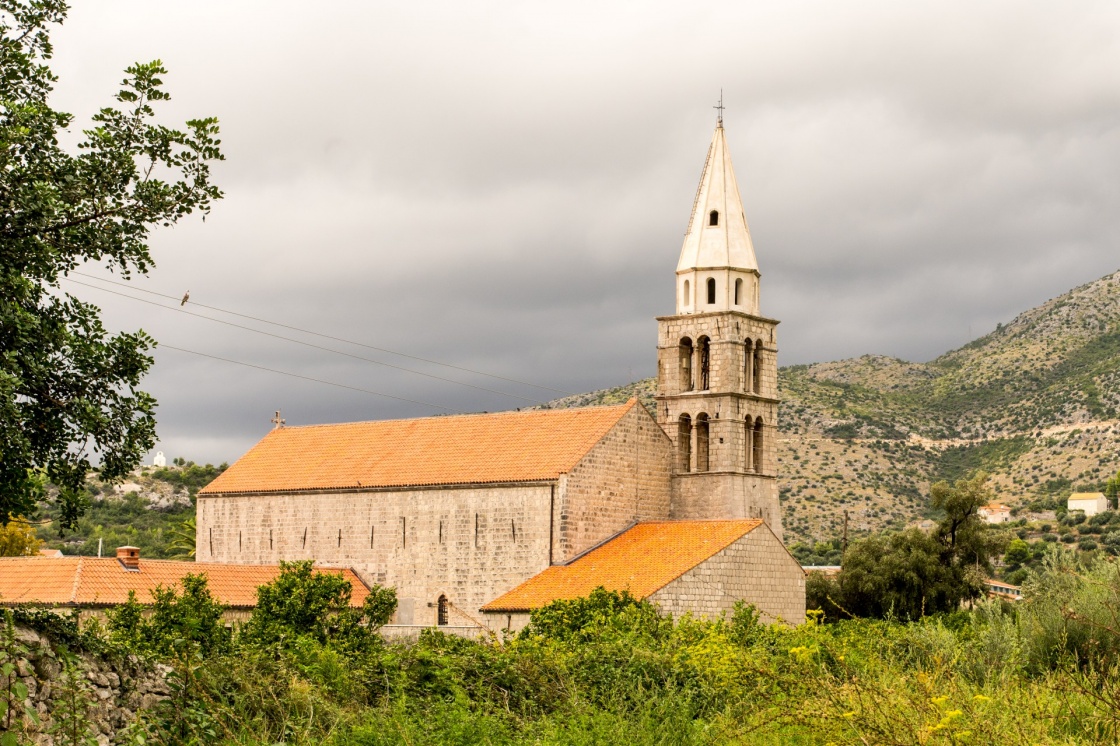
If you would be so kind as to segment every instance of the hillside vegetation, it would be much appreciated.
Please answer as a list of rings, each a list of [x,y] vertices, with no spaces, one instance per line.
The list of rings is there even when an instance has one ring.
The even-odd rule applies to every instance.
[[[928,516],[926,497],[932,481],[959,478],[978,468],[990,471],[998,499],[1014,507],[1041,511],[1058,506],[1074,488],[1099,489],[1120,469],[1120,272],[1116,272],[1025,312],[989,334],[924,364],[875,355],[780,369],[779,473],[787,543],[833,539],[842,532],[844,511],[849,515],[849,530],[857,534],[885,527],[898,527]],[[630,385],[557,400],[551,406],[575,406],[622,401],[634,395],[652,407],[655,379],[646,379]]]

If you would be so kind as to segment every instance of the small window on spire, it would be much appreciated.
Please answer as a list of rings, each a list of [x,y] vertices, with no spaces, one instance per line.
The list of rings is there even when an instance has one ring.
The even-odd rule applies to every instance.
[[[718,226],[719,222],[719,214],[717,210],[712,210],[709,215],[709,226]]]
[[[707,304],[716,304],[716,280],[710,277],[707,281]]]

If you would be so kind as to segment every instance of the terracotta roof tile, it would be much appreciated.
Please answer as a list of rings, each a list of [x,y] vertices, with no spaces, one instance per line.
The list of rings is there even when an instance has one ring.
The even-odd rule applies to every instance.
[[[647,597],[717,553],[762,524],[762,520],[711,520],[707,521],[673,521],[640,523],[567,565],[550,567],[481,608],[485,611],[526,611],[536,609],[556,600],[584,597],[598,586],[617,591],[627,590],[638,599]]]
[[[637,402],[633,399],[625,405],[454,416],[281,428],[275,429],[202,491],[201,495],[234,493],[534,481],[555,479],[572,468]]]
[[[113,605],[126,602],[130,590],[134,590],[140,603],[151,603],[154,587],[175,585],[187,574],[206,574],[211,593],[219,603],[227,607],[248,608],[256,605],[256,587],[272,581],[280,574],[279,565],[241,565],[140,559],[139,571],[127,571],[116,558],[42,557],[0,558],[0,604],[30,603],[52,605]],[[319,572],[341,573],[352,584],[351,606],[361,606],[370,591],[351,569],[319,568]]]

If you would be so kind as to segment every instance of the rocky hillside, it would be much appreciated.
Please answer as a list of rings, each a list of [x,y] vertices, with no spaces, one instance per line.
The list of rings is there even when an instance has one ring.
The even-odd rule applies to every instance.
[[[1099,488],[1120,469],[1120,276],[1120,271],[1075,289],[1025,313],[990,334],[924,364],[871,355],[848,360],[782,368],[779,457],[783,508],[790,541],[813,541],[837,537],[846,510],[854,533],[912,522],[925,514],[929,484],[939,479],[954,479],[981,467],[991,473],[1000,499],[1013,506],[1042,510],[1057,505],[1074,487]],[[552,406],[573,406],[620,401],[634,395],[651,404],[655,381],[648,379],[630,385],[555,401]]]

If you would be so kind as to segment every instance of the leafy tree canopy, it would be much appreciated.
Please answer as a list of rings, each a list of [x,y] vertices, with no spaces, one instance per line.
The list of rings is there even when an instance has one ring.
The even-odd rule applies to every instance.
[[[833,580],[818,574],[810,577],[806,587],[808,608],[823,609],[830,618],[847,615],[881,617],[892,614],[902,619],[915,619],[930,613],[954,611],[964,601],[980,597],[984,581],[992,573],[991,560],[1002,551],[1006,540],[1003,535],[989,528],[979,516],[978,509],[993,499],[985,474],[981,472],[968,479],[958,480],[954,485],[942,481],[931,486],[931,502],[934,508],[944,511],[944,516],[930,533],[914,528],[903,532],[880,534],[853,543],[844,554],[841,573]]]
[[[101,323],[99,309],[66,293],[59,280],[87,263],[99,264],[127,278],[134,272],[146,273],[153,264],[148,247],[149,232],[155,226],[168,226],[197,211],[205,215],[221,193],[210,181],[210,162],[222,159],[216,118],[194,119],[181,130],[155,123],[155,106],[169,98],[159,77],[167,72],[158,60],[129,67],[114,104],[97,112],[74,153],[63,148],[58,137],[72,125],[72,115],[52,109],[48,101],[56,79],[47,64],[53,54],[48,30],[64,20],[69,7],[61,0],[0,0],[0,381],[0,526],[16,515],[32,516],[44,495],[34,475],[40,469],[60,489],[61,527],[70,529],[85,506],[82,485],[93,461],[100,461],[102,479],[112,480],[124,476],[154,444],[154,398],[136,388],[153,361],[148,353],[156,343],[143,332],[108,334]]]
[[[24,520],[12,520],[5,526],[0,526],[0,557],[27,556],[34,556],[38,554],[41,546],[41,541],[37,538],[33,529]]]

